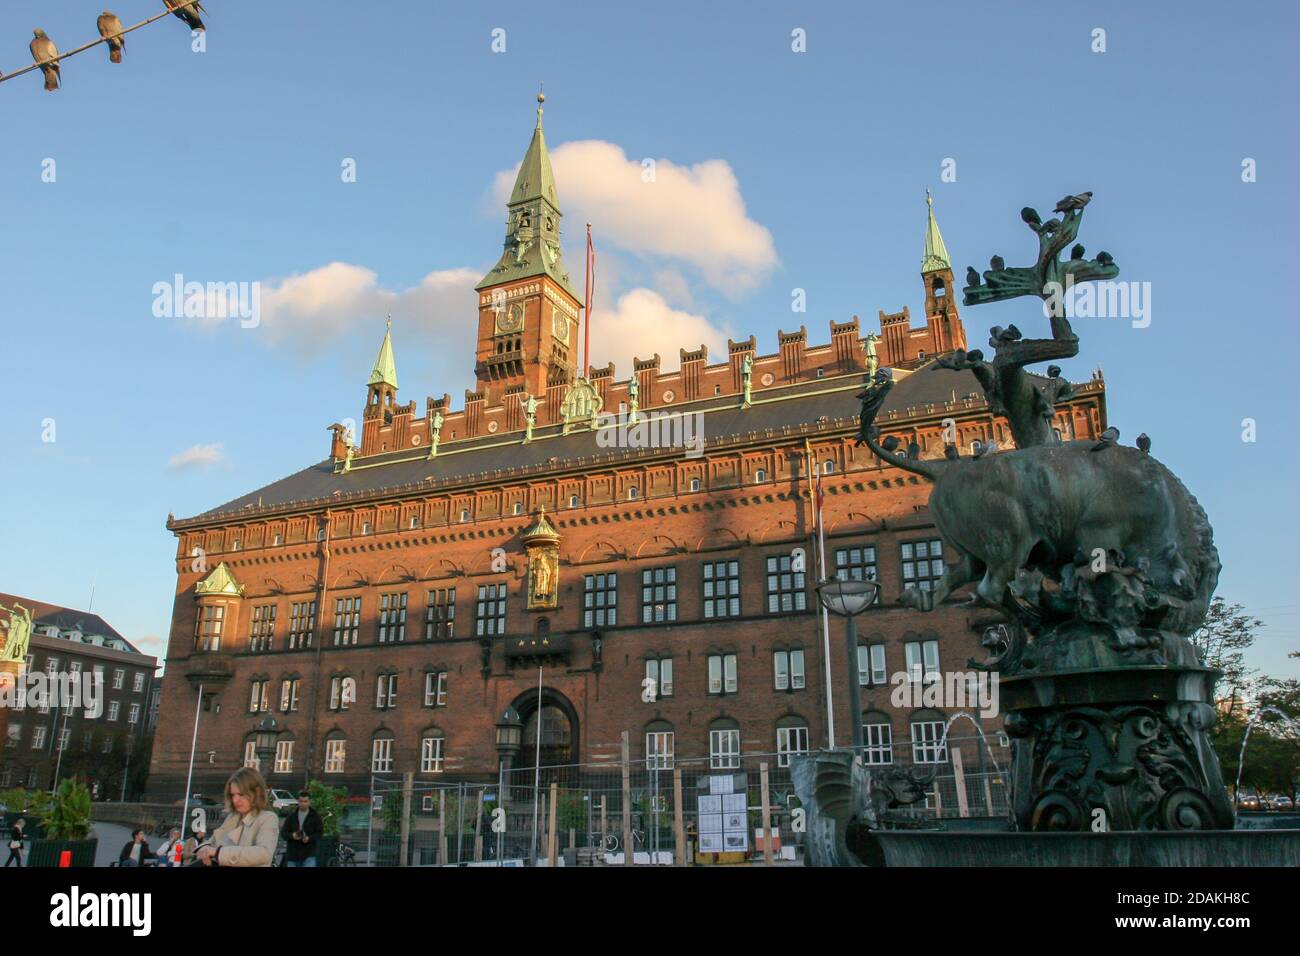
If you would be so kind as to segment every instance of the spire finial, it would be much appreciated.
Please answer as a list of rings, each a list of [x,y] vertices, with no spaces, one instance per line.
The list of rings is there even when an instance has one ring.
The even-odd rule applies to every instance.
[[[927,206],[932,207],[933,201],[930,189],[927,186],[926,191],[926,196]]]
[[[543,107],[545,100],[545,95],[543,89],[544,84],[539,82],[539,91],[537,95],[537,101],[538,105],[537,110],[537,127],[541,128],[542,123]]]
[[[391,331],[391,317],[392,319],[391,312],[387,314],[387,318],[386,323],[387,330]]]

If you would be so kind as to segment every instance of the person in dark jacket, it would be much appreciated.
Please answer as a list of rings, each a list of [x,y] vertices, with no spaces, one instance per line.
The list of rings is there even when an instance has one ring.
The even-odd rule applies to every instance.
[[[132,835],[132,839],[125,844],[120,854],[118,863],[119,867],[139,867],[144,865],[147,860],[156,860],[156,855],[149,846],[142,829],[135,829]]]
[[[309,793],[304,789],[298,796],[298,806],[287,815],[281,827],[281,835],[286,843],[284,863],[285,867],[317,867],[317,842],[323,831],[323,824],[318,812],[311,807]]]
[[[9,856],[6,861],[5,869],[12,863],[22,868],[22,860],[21,851],[24,838],[23,827],[25,823],[25,819],[19,818],[11,828],[8,845],[9,849]]]

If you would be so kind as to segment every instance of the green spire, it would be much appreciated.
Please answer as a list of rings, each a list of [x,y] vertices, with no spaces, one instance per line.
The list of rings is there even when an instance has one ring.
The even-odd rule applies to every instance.
[[[398,383],[391,339],[391,314],[388,318],[386,332],[373,369],[368,385],[386,384],[397,390]]]
[[[544,94],[539,91],[536,125],[508,202],[508,220],[503,252],[497,264],[475,288],[479,290],[521,279],[547,275],[572,295],[575,301],[580,301],[564,266],[560,241],[560,210],[557,190],[542,126]]]
[[[926,272],[951,269],[950,259],[933,212],[933,199],[927,188],[928,222],[921,271]]]
[[[517,176],[508,204],[510,206],[541,198],[549,202],[559,212],[557,192],[542,125],[544,93],[538,92],[537,120],[533,135]]]

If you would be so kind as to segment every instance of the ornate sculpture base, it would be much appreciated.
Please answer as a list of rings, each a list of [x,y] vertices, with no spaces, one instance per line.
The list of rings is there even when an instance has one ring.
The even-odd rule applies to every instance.
[[[999,682],[1006,730],[1013,740],[1012,810],[1020,831],[1115,831],[1232,829],[1235,818],[1208,735],[1215,719],[1212,691],[1219,672],[1181,662],[1173,664],[1136,664],[1034,673],[1024,670]]]

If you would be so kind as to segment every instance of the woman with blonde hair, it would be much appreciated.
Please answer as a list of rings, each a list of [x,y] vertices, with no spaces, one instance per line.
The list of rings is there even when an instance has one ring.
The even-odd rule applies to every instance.
[[[198,848],[195,857],[199,863],[208,866],[271,867],[279,837],[279,818],[270,808],[265,780],[257,770],[244,766],[231,775],[225,787],[224,798],[229,813],[221,825],[212,835],[211,839]]]

